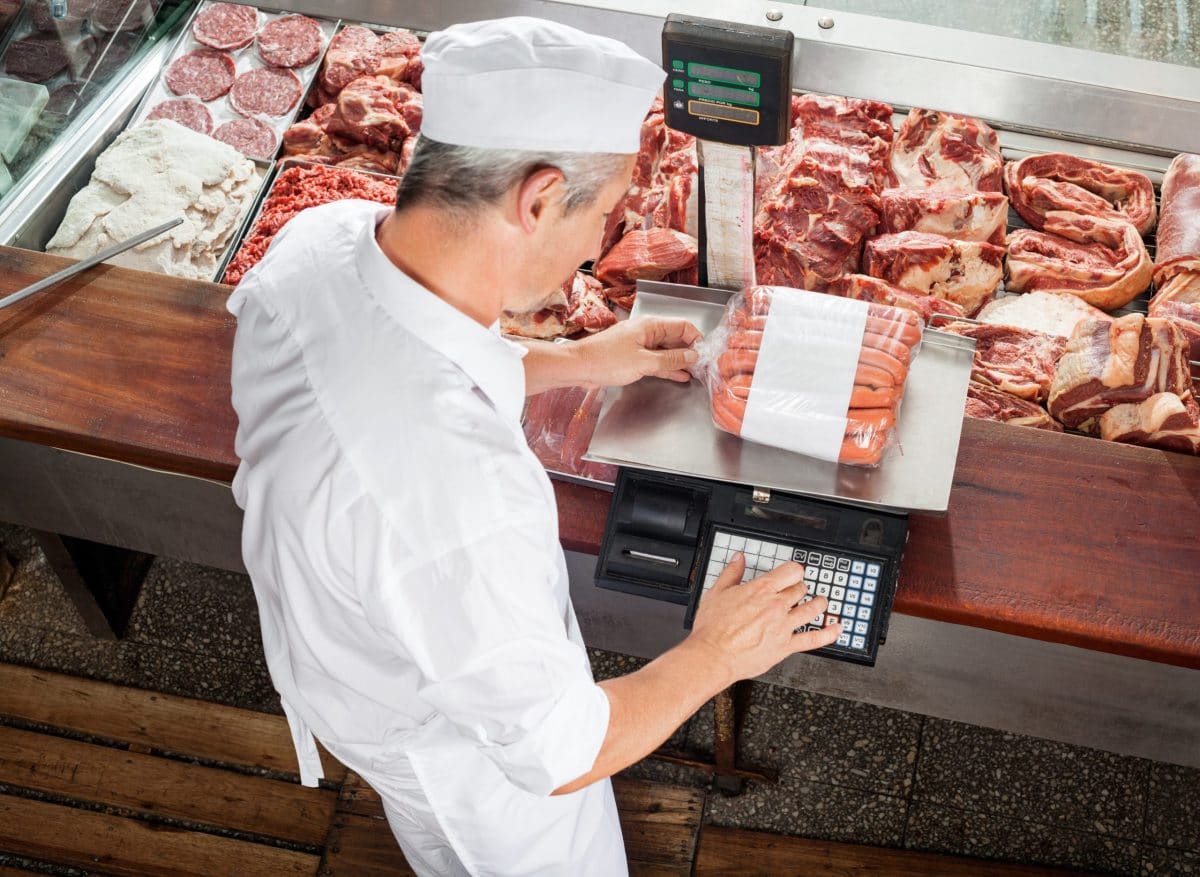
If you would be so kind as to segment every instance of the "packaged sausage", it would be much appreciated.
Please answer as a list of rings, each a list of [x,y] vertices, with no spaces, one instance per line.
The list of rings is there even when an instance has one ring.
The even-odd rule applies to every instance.
[[[747,439],[829,461],[868,467],[878,466],[892,438],[910,367],[919,350],[923,328],[920,316],[908,310],[782,287],[756,286],[732,296],[721,324],[698,345],[698,371],[708,388],[713,422],[718,428]]]

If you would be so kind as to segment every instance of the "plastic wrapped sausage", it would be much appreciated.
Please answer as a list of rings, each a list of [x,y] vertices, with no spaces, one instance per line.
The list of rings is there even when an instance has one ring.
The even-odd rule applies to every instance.
[[[699,369],[709,391],[713,422],[722,430],[747,439],[823,459],[858,466],[878,466],[892,437],[910,366],[919,350],[923,328],[919,315],[907,310],[786,288],[758,286],[732,296],[722,323],[700,345]]]

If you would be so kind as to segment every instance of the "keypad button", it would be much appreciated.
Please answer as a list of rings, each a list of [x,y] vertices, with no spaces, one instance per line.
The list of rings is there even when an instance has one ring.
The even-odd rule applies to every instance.
[[[710,560],[706,572],[710,575],[719,575],[725,566],[722,563],[716,560]]]
[[[795,549],[792,555],[793,560],[799,563],[805,563],[809,553],[802,549]]]
[[[851,603],[858,603],[861,592],[856,589],[846,589],[845,601]]]
[[[728,548],[714,547],[710,554],[710,559],[723,563],[727,562],[729,555]]]
[[[814,595],[818,586],[817,582],[813,581],[806,581],[806,590],[808,595]]]
[[[851,643],[852,648],[861,650],[865,649],[865,638],[862,636],[853,636]]]
[[[851,561],[847,558],[840,558],[837,562],[837,570],[843,572],[849,572],[851,565]]]
[[[842,603],[837,599],[835,595],[831,594],[830,597],[830,601],[828,605],[828,612],[835,615],[840,615],[842,611]]]
[[[825,614],[821,613],[816,616],[811,624],[818,628],[824,626]]]
[[[854,625],[854,629],[856,634],[866,635],[868,628],[868,624],[864,621],[857,621]]]
[[[729,533],[722,531],[716,531],[714,539],[714,545],[724,548],[729,548],[731,537]]]
[[[845,589],[835,584],[831,589],[831,599],[840,600],[844,600]]]
[[[755,558],[755,568],[761,572],[769,571],[773,565],[773,558],[770,558],[760,555]]]
[[[745,545],[746,552],[755,554],[759,553],[762,545],[761,541],[753,539],[747,539]]]
[[[878,578],[880,574],[881,569],[879,564],[872,563],[867,565],[866,574],[870,576]]]
[[[830,627],[838,624],[840,619],[839,619],[831,615],[826,618],[825,625],[826,627]]]
[[[863,574],[865,570],[865,563],[862,561],[854,561],[852,564],[852,573],[859,575]]]
[[[809,551],[807,557],[807,563],[819,567],[822,561],[823,557],[821,553],[813,551]]]
[[[871,593],[868,593],[863,596],[862,603],[863,605],[870,606],[874,605],[874,597],[875,595]]]
[[[836,645],[844,647],[849,647],[851,642],[851,634],[844,632],[837,638]]]
[[[794,550],[789,546],[781,545],[776,546],[775,557],[778,559],[791,559]]]
[[[850,587],[861,588],[863,580],[861,576],[851,576],[849,580]]]
[[[858,618],[864,621],[868,620],[871,616],[871,608],[866,606],[860,606],[858,610]]]
[[[873,578],[868,578],[864,580],[863,589],[869,592],[875,592],[877,587],[877,580]]]
[[[815,581],[818,577],[819,571],[815,566],[807,566],[805,570],[805,580]]]
[[[822,569],[819,573],[819,582],[826,584],[832,583],[834,574],[832,570],[826,569]]]
[[[772,563],[771,569],[776,569],[788,562],[788,558],[776,558]]]
[[[746,546],[746,539],[742,536],[731,536],[729,546],[732,551],[744,551]]]
[[[741,580],[743,584],[755,578],[756,571],[748,565],[744,570]]]
[[[828,597],[830,590],[830,586],[827,584],[818,584],[817,587],[816,592],[818,596],[824,596]]]
[[[718,578],[714,575],[709,575],[705,577],[704,585],[704,589],[707,590],[712,587],[715,583]]]
[[[841,572],[837,572],[839,573],[835,573],[834,580],[834,584],[844,586],[848,583],[848,574]]]
[[[836,559],[833,555],[824,555],[822,559],[822,567],[831,570],[835,567]]]

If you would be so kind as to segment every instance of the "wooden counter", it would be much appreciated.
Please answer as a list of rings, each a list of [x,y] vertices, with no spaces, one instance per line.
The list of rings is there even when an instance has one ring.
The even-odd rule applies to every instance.
[[[913,517],[895,612],[1200,669],[1200,460],[1182,455],[967,419],[947,517]],[[229,360],[234,320],[224,309],[228,288],[103,267],[0,312],[0,436],[193,476],[229,482],[236,467],[233,442],[236,421],[228,400]],[[557,483],[562,542],[569,550],[596,553],[610,498],[606,492]],[[67,260],[11,248],[0,248],[0,296],[68,265]]]

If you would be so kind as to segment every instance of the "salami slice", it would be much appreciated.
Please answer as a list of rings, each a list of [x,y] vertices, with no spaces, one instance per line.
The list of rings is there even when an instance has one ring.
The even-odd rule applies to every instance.
[[[278,144],[278,138],[271,127],[256,119],[237,119],[219,126],[211,136],[237,149],[244,155],[251,158],[272,159]]]
[[[44,82],[68,67],[69,57],[58,35],[53,33],[34,33],[12,43],[5,54],[4,60],[5,70],[12,77],[34,82]]]
[[[209,6],[199,13],[194,20],[192,30],[193,36],[199,43],[219,50],[230,51],[246,47],[253,41],[259,25],[257,9],[251,6],[229,3],[216,3]]]
[[[207,108],[200,102],[190,99],[175,99],[165,101],[157,105],[147,116],[147,121],[159,119],[166,119],[174,121],[199,133],[207,135],[213,133],[213,119]]]
[[[106,32],[139,30],[150,22],[157,8],[156,0],[96,0],[91,16],[91,23],[97,30]]]
[[[317,59],[322,47],[322,31],[317,21],[302,15],[286,15],[267,23],[258,34],[258,50],[263,61],[270,66],[291,68],[304,66]]]
[[[268,67],[254,69],[239,75],[230,90],[230,102],[233,109],[241,115],[250,117],[262,115],[279,117],[285,115],[294,107],[301,97],[301,84],[296,74],[286,69]]]
[[[204,101],[214,100],[228,92],[233,84],[236,74],[235,60],[229,54],[209,49],[198,49],[179,57],[168,66],[165,78],[168,87],[175,95],[196,97]]]

